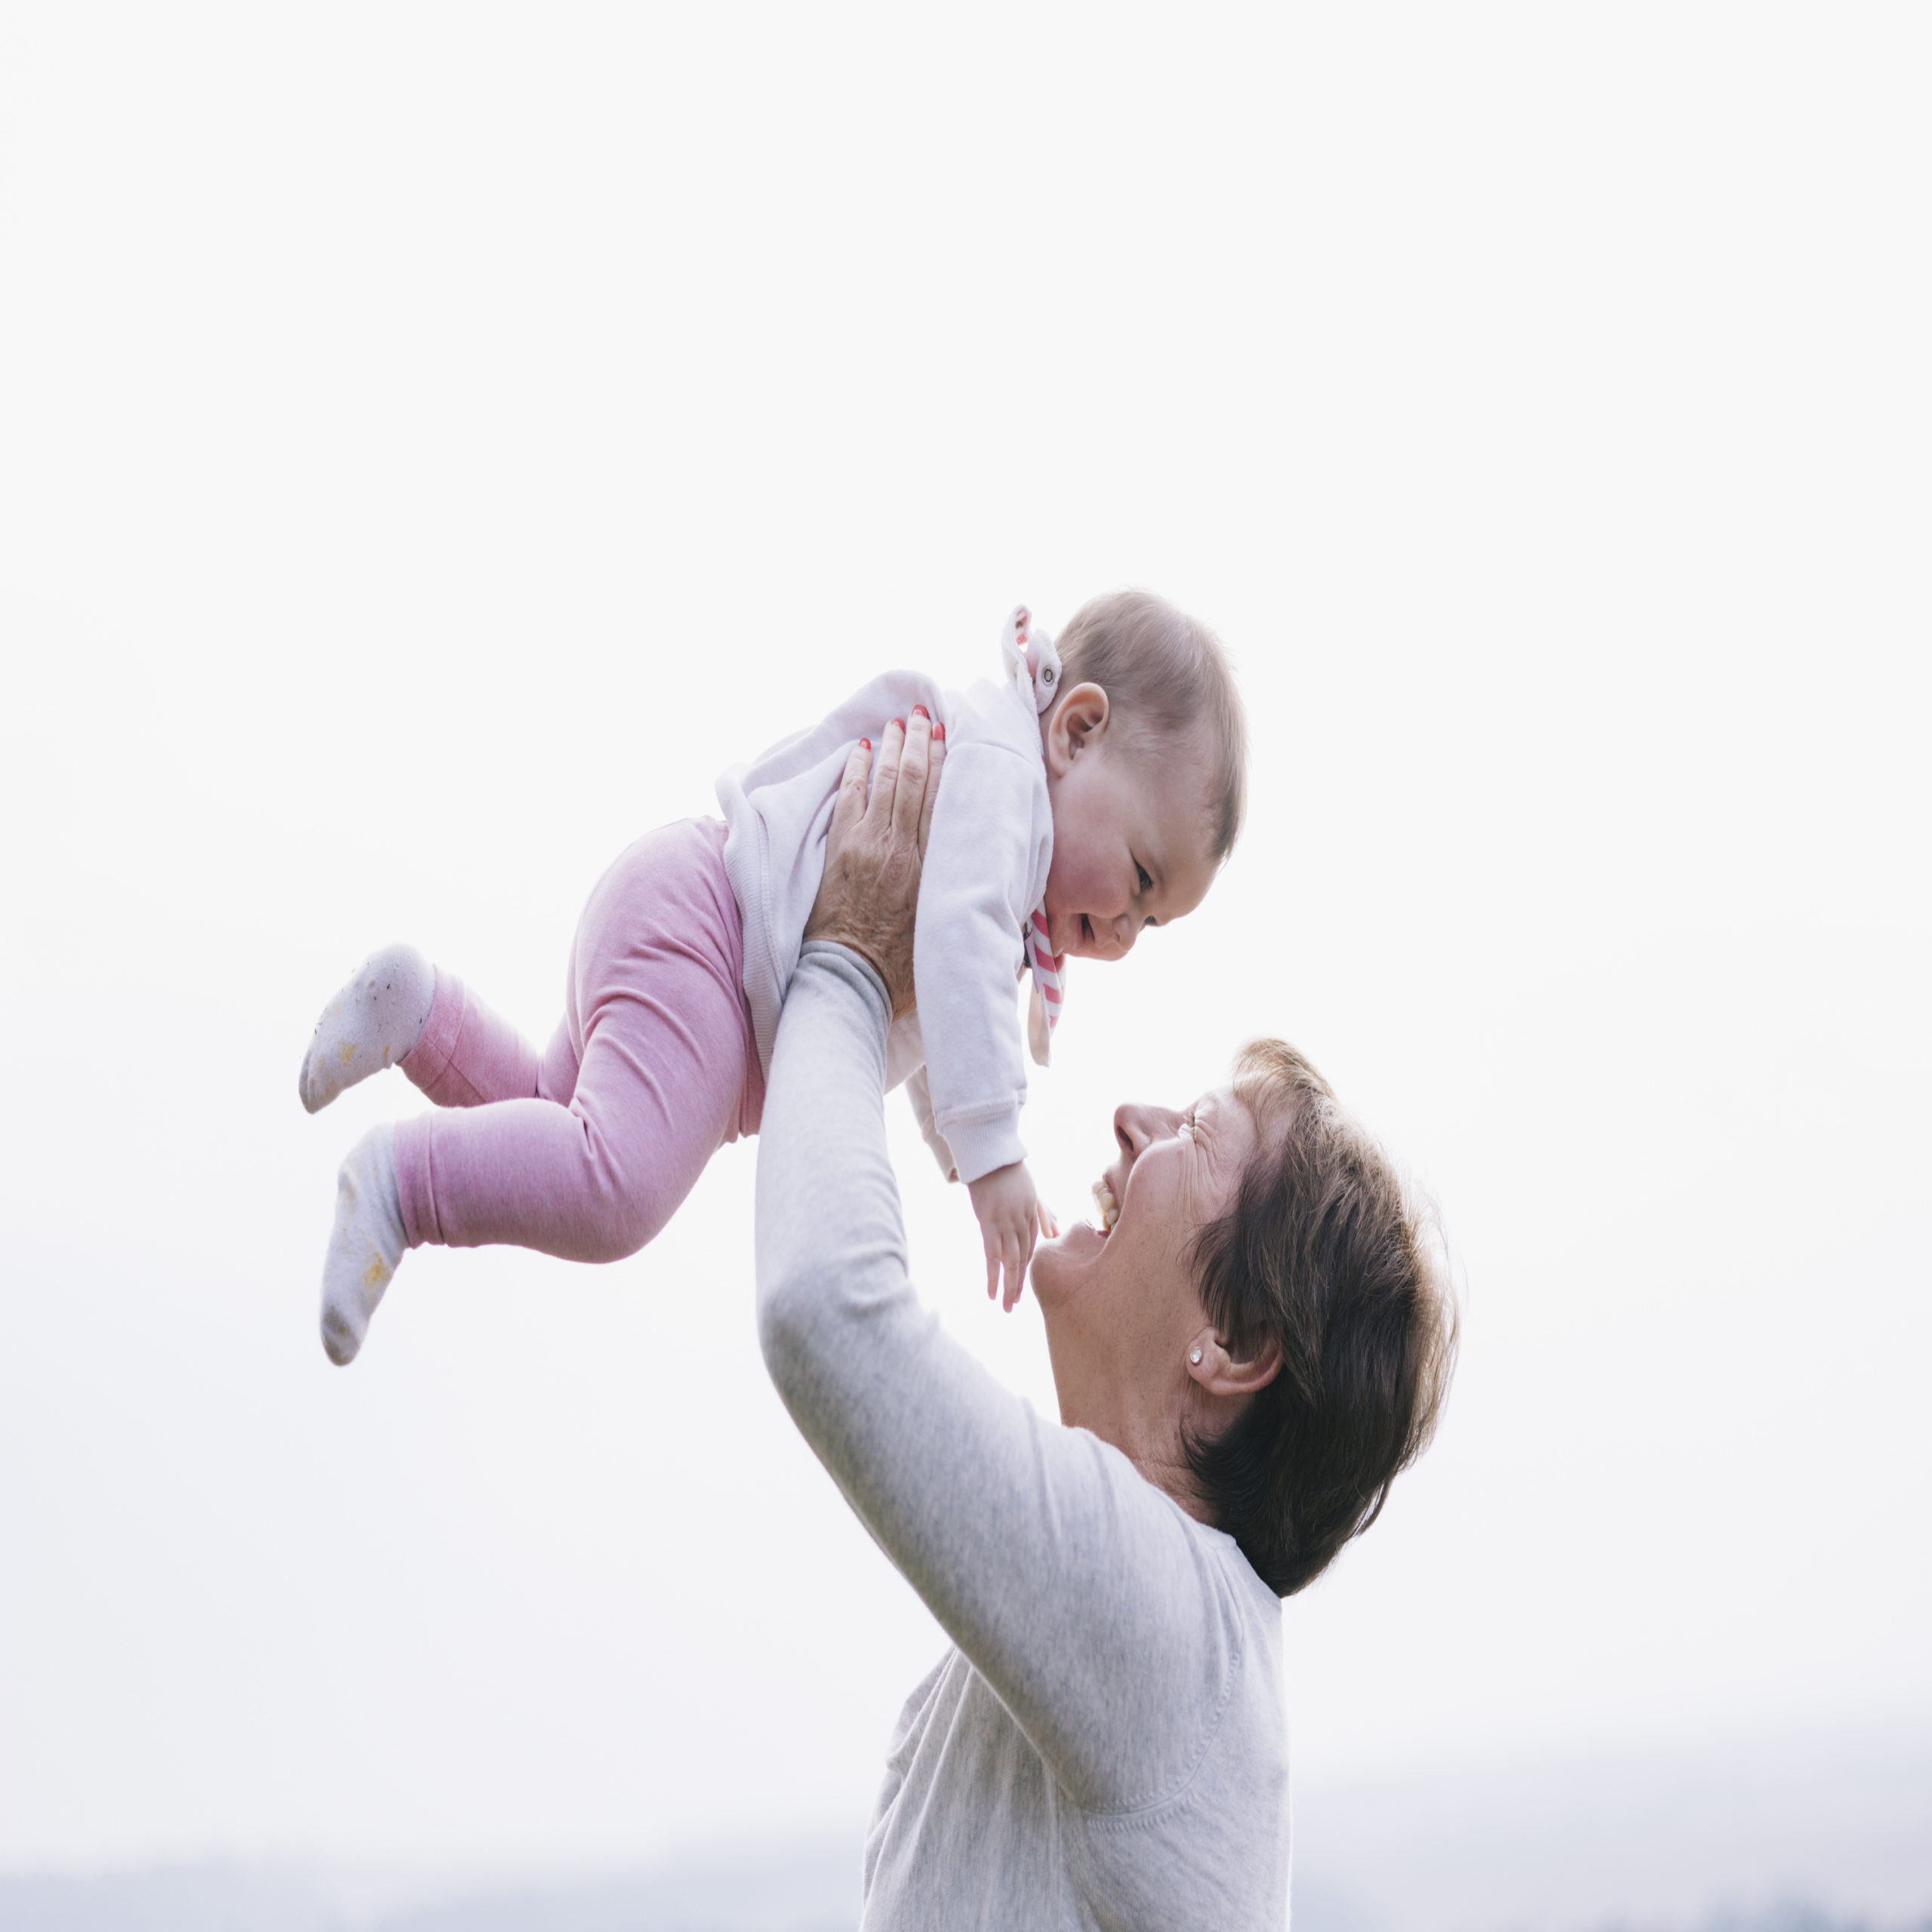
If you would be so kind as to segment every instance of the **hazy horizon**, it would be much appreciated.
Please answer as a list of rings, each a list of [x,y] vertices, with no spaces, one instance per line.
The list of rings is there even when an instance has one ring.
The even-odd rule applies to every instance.
[[[1621,1750],[1297,1789],[1294,1922],[1301,1932],[1607,1932],[1617,1927],[1681,1932],[1919,1932],[1932,1914],[1932,1715],[1822,1731],[1788,1729]],[[91,1872],[0,1875],[0,1925],[11,1932],[148,1932],[150,1927],[220,1923],[227,1932],[816,1932],[856,1922],[862,1835],[856,1823],[815,1834],[756,1834],[678,1847],[655,1859],[578,1865],[359,1866],[338,1854],[201,1861]]]

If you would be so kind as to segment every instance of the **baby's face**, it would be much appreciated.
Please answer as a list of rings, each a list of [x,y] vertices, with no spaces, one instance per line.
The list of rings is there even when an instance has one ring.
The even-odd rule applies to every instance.
[[[1133,746],[1116,732],[1057,748],[1049,736],[1048,772],[1054,828],[1054,851],[1044,900],[1054,952],[1109,961],[1125,956],[1146,925],[1171,922],[1196,908],[1204,897],[1218,868],[1211,856],[1212,780],[1206,758],[1183,740]]]

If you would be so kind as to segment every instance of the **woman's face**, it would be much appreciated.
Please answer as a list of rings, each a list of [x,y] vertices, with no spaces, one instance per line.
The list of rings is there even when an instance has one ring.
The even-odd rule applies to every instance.
[[[1197,1235],[1228,1206],[1259,1137],[1253,1114],[1229,1085],[1211,1091],[1183,1112],[1151,1105],[1124,1104],[1114,1115],[1116,1154],[1096,1186],[1102,1226],[1078,1223],[1035,1252],[1031,1277],[1045,1324],[1063,1420],[1118,1442],[1117,1431],[1105,1425],[1124,1411],[1144,1415],[1188,1394],[1187,1350],[1205,1323],[1188,1263]],[[1118,1212],[1110,1229],[1105,1226],[1109,1201]]]

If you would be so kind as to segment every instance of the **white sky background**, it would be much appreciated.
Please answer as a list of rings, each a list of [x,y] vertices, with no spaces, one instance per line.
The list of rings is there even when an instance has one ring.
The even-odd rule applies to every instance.
[[[897,1708],[942,1642],[789,1429],[758,1364],[751,1312],[750,1146],[728,1151],[652,1249],[601,1272],[507,1251],[411,1257],[352,1371],[324,1361],[315,1302],[337,1160],[368,1123],[421,1104],[399,1080],[305,1116],[294,1072],[317,1007],[371,946],[406,936],[547,1037],[577,912],[601,866],[639,831],[711,805],[712,777],[893,663],[970,681],[1022,598],[1054,627],[1095,591],[1146,583],[1214,623],[1238,657],[1258,743],[1249,829],[1204,909],[1117,969],[1082,968],[1026,1126],[1048,1198],[1080,1213],[1120,1098],[1189,1097],[1255,1032],[1295,1038],[1439,1197],[1469,1288],[1463,1370],[1440,1443],[1366,1540],[1287,1615],[1297,1775],[1315,1780],[1593,1745],[1932,1711],[1926,1001],[1932,23],[1912,8],[1063,12],[103,9],[0,8],[0,1865],[277,1850],[511,1861],[633,1857],[680,1838],[861,1821]],[[965,1196],[939,1183],[899,1102],[891,1109],[918,1275],[955,1333],[1050,1408],[1038,1318],[988,1309]]]

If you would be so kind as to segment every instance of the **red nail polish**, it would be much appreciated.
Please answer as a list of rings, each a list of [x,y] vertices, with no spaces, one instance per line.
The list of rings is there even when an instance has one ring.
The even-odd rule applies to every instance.
[[[912,715],[916,717],[930,718],[930,713],[923,705],[914,706]]]
[[[900,729],[903,731],[905,728],[904,720],[898,718],[895,718],[891,721],[894,727]]]
[[[932,735],[934,740],[943,742],[946,737],[946,728],[942,721],[934,724]]]
[[[869,738],[862,738],[860,741],[861,746],[869,752],[872,748],[872,743]]]

